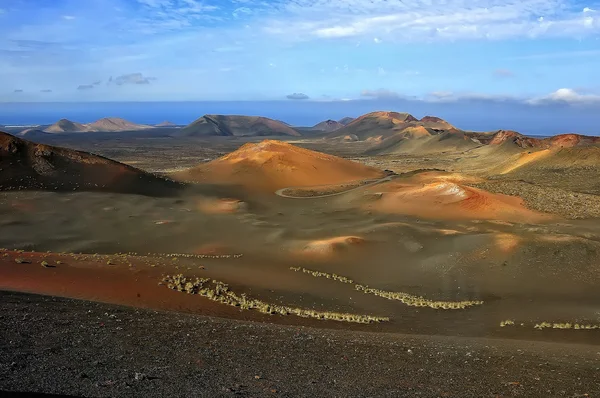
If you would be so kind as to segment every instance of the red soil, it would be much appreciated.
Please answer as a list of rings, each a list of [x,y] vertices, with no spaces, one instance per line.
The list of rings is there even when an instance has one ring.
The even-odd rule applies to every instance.
[[[511,142],[519,147],[524,148],[536,148],[545,146],[543,140],[532,138],[527,137],[519,133],[514,131],[500,130],[494,135],[492,139],[489,143],[489,145],[498,145],[502,144],[506,142]]]
[[[188,170],[176,173],[175,178],[187,181],[242,185],[249,190],[265,192],[272,192],[280,188],[336,184],[365,179],[382,177],[384,173],[379,170],[354,162],[334,156],[301,148],[284,142],[273,140],[265,140],[258,144],[252,143],[245,144],[239,149],[223,157]]]
[[[379,199],[369,202],[366,207],[373,210],[386,213],[404,214],[431,219],[448,220],[470,219],[497,220],[534,223],[552,220],[551,216],[527,209],[520,198],[493,193],[447,181],[432,181],[428,183],[406,183],[390,182],[371,188],[371,190],[376,190],[382,195]]]

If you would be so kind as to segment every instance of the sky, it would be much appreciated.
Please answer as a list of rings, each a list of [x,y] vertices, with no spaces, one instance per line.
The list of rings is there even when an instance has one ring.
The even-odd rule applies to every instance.
[[[0,102],[181,101],[355,101],[400,99],[427,103],[474,102],[508,102],[529,107],[549,107],[558,104],[591,109],[600,107],[600,81],[596,78],[600,67],[600,0],[172,0],[1,0],[0,5]]]

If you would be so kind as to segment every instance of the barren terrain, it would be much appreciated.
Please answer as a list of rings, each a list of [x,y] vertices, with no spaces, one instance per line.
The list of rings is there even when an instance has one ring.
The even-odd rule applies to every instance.
[[[561,148],[523,148],[509,141],[462,146],[463,138],[433,131],[430,136],[408,134],[386,145],[383,154],[376,153],[384,141],[341,142],[335,138],[293,138],[284,142],[251,138],[180,138],[154,131],[148,136],[54,135],[39,138],[46,144],[92,152],[128,165],[127,172],[140,173],[148,187],[172,183],[179,188],[167,195],[89,188],[84,184],[64,192],[38,186],[0,192],[0,283],[0,289],[64,297],[164,311],[151,316],[166,323],[157,329],[169,330],[178,319],[222,329],[254,328],[260,341],[283,344],[271,334],[285,335],[300,326],[308,335],[336,333],[331,351],[345,350],[368,333],[387,332],[363,351],[383,352],[392,344],[424,346],[424,353],[407,360],[406,379],[420,380],[413,372],[437,373],[426,352],[445,350],[452,352],[438,360],[458,361],[464,355],[452,347],[476,347],[466,351],[496,367],[511,356],[511,346],[533,344],[527,360],[543,362],[544,351],[552,365],[524,381],[512,374],[499,378],[489,369],[477,371],[483,380],[460,373],[461,384],[449,385],[446,380],[391,387],[382,392],[365,380],[366,391],[356,391],[342,375],[335,377],[344,387],[329,385],[331,396],[413,396],[418,390],[425,396],[482,396],[481,391],[527,396],[590,394],[595,392],[586,379],[596,371],[591,356],[575,374],[583,380],[553,378],[553,385],[536,386],[530,379],[551,377],[551,368],[569,375],[564,365],[575,363],[565,348],[596,352],[600,322],[597,287],[600,282],[600,201],[598,195],[596,145]],[[74,383],[80,393],[103,397],[128,386],[132,380],[114,375],[116,351],[110,350],[108,368],[94,372],[94,384]],[[252,397],[272,393],[240,379],[241,373],[209,378],[202,390],[208,396],[235,393],[235,388]],[[1,358],[13,376],[0,383],[1,388],[22,389],[22,380],[31,380],[31,369],[20,365],[18,345],[9,345]],[[14,307],[34,302],[44,308],[54,299],[3,293],[2,304],[11,322],[16,322]],[[299,369],[290,363],[270,379],[268,389],[293,396],[302,395],[294,381],[282,376],[284,369]],[[31,178],[53,179],[62,164],[54,161],[56,155],[48,155],[51,172],[31,168]],[[200,315],[289,326],[255,325],[195,317]],[[58,300],[63,309],[101,305]],[[64,392],[64,383],[48,389],[40,381],[37,391]],[[73,372],[93,372],[85,361],[73,366]],[[432,118],[416,122],[404,116],[411,123],[446,125]],[[106,379],[116,382],[114,388],[97,389]],[[72,152],[45,147],[72,160]],[[187,368],[179,363],[174,371],[180,378]],[[48,369],[46,359],[40,359],[36,369]],[[135,384],[132,391],[146,391],[146,384]],[[236,356],[245,370],[249,359]],[[86,181],[96,178],[83,167]],[[322,366],[340,366],[323,358]],[[125,318],[134,310],[119,309]],[[49,317],[42,308],[35,317]],[[219,351],[232,359],[233,351]],[[550,169],[569,171],[552,175]],[[441,372],[453,372],[446,363]],[[277,359],[285,354],[279,345]],[[264,374],[276,368],[265,365]],[[63,322],[77,322],[74,315]],[[316,351],[326,340],[314,344]]]

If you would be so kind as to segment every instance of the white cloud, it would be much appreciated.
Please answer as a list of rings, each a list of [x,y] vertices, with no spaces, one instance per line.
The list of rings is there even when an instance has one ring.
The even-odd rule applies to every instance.
[[[567,88],[561,88],[548,95],[528,100],[526,102],[533,105],[555,103],[580,104],[595,104],[600,103],[600,95],[592,94],[586,94],[580,93],[573,89]]]
[[[431,92],[423,98],[425,101],[434,102],[448,102],[471,101],[500,102],[510,102],[535,106],[540,105],[563,104],[571,105],[600,104],[600,95],[589,93],[583,93],[579,90],[568,88],[561,88],[547,95],[535,97],[530,97],[501,94],[489,94],[474,92],[467,92],[457,93],[449,91],[443,91]]]
[[[63,15],[62,18],[66,20],[74,20],[75,18],[74,16],[68,15]]]
[[[386,75],[386,70],[382,67],[378,67],[378,75],[382,76]]]
[[[383,43],[381,42],[384,40],[379,39],[381,38],[376,37],[372,40],[377,44]]]
[[[512,101],[515,102],[521,102],[525,99],[510,95],[498,94],[489,94],[474,92],[463,92],[457,93],[450,91],[438,91],[430,93],[423,98],[425,101],[434,102],[447,102],[470,101],[500,102]]]
[[[571,0],[414,0],[398,1],[376,0],[279,0],[276,12],[271,14],[265,25],[265,31],[269,33],[288,31],[289,37],[304,41],[310,38],[335,39],[371,35],[376,43],[380,40],[395,41],[468,40],[477,39],[502,39],[518,37],[577,37],[600,32],[600,21],[593,17],[594,10],[588,7],[580,11],[573,11]]]

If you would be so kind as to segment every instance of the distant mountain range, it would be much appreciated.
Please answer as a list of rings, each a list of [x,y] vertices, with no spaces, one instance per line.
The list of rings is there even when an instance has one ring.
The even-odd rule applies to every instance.
[[[419,119],[408,113],[381,111],[366,114],[356,118],[346,117],[337,121],[332,119],[325,120],[311,127],[294,127],[282,121],[258,116],[228,115],[205,115],[184,127],[173,129],[172,137],[209,137],[213,136],[232,137],[291,137],[310,136],[347,142],[366,141],[372,142],[373,146],[368,150],[374,153],[394,153],[400,147],[406,147],[400,151],[422,147],[434,151],[444,147],[455,148],[467,148],[479,145],[498,145],[507,142],[511,145],[521,148],[547,148],[559,145],[566,146],[591,145],[599,144],[599,138],[573,134],[565,134],[546,139],[530,137],[514,131],[504,130],[489,132],[474,132],[461,130],[439,117],[427,116]],[[139,131],[163,128],[179,127],[174,123],[167,121],[153,125],[138,124],[119,118],[109,117],[85,124],[63,119],[45,128],[41,126],[31,127],[19,132],[18,126],[7,126],[6,130],[28,138],[37,138],[57,133],[114,132]],[[408,145],[407,141],[417,140]]]
[[[87,132],[109,132],[130,131],[150,129],[154,126],[137,124],[120,118],[103,118],[94,122],[86,124],[77,123],[66,119],[62,119],[45,129],[44,132],[51,133],[64,133]]]

